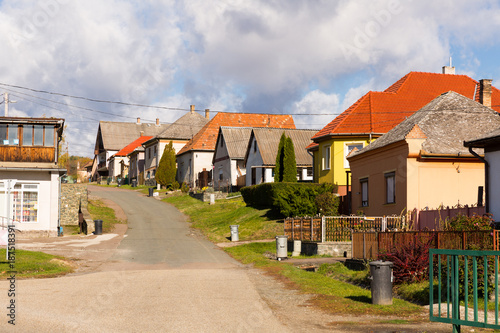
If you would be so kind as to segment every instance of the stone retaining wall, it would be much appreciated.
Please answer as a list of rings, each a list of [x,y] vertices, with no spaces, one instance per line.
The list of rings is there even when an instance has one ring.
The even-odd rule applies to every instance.
[[[224,199],[227,197],[227,193],[218,192],[210,193],[206,192],[200,193],[196,193],[190,192],[189,194],[190,196],[203,202],[210,202],[210,194],[214,194],[215,198],[215,200]]]
[[[88,204],[88,197],[87,184],[61,184],[61,200],[60,215],[61,213],[60,224],[63,225],[78,225],[78,213],[81,201],[82,210],[87,210]]]

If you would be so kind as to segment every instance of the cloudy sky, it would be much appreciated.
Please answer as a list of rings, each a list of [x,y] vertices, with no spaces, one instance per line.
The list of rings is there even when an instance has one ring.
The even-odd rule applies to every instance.
[[[199,110],[206,109],[235,112],[292,113],[297,127],[320,129],[369,90],[382,90],[410,71],[441,72],[441,67],[448,64],[451,56],[457,73],[468,75],[475,79],[490,78],[500,88],[499,40],[500,8],[498,1],[443,0],[399,1],[395,0],[355,1],[228,0],[142,1],[2,0],[0,4],[1,51],[0,56],[0,92],[10,92],[10,99],[18,102],[9,106],[9,116],[59,117],[66,119],[66,135],[70,155],[92,156],[99,120],[134,121],[138,116],[144,121],[172,122],[184,114],[191,103]],[[159,108],[96,102],[67,96],[163,107]],[[43,93],[38,91],[57,93],[61,95]]]

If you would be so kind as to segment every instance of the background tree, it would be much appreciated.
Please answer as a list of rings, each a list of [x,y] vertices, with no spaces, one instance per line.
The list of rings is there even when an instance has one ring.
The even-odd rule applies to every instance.
[[[175,178],[177,173],[176,160],[176,156],[172,140],[165,147],[155,177],[157,182],[163,186],[167,186],[175,181]]]
[[[293,142],[291,138],[287,136],[284,147],[283,168],[283,182],[297,182],[297,172],[296,161]]]
[[[275,170],[274,182],[282,182],[283,180],[284,159],[284,148],[286,139],[285,132],[283,132],[282,136],[281,136],[276,157]]]

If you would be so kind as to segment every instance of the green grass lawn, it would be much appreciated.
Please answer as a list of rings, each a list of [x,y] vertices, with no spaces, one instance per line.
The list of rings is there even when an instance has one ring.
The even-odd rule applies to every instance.
[[[317,294],[312,302],[331,313],[342,313],[370,315],[398,315],[406,317],[416,314],[421,314],[422,308],[415,304],[399,299],[393,299],[393,305],[387,306],[371,304],[371,291],[346,282],[341,281],[321,273],[310,272],[297,268],[290,264],[266,258],[263,254],[267,252],[275,253],[276,249],[275,241],[270,243],[252,243],[224,249],[235,258],[246,264],[252,264],[256,267],[266,270],[269,273],[286,279],[289,285],[302,291],[308,293]],[[357,272],[360,276],[367,273]]]
[[[256,240],[273,238],[277,235],[283,235],[283,225],[282,221],[270,215],[269,210],[258,210],[247,206],[241,197],[228,200],[217,200],[214,205],[202,202],[187,195],[171,195],[163,200],[176,206],[180,211],[189,216],[193,227],[199,229],[212,241],[217,243],[222,242],[229,242],[228,237],[230,237],[230,225],[239,225],[239,240]]]
[[[71,266],[63,257],[55,256],[41,252],[36,252],[16,249],[15,254],[15,261],[13,262],[16,278],[41,278],[54,277],[66,274],[71,272],[74,270]],[[6,261],[6,256],[5,249],[0,249],[0,278],[2,279],[9,278],[11,269],[10,263]]]
[[[93,220],[99,219],[103,221],[103,232],[106,233],[112,232],[115,224],[122,223],[126,223],[126,221],[123,221],[116,218],[115,213],[113,209],[106,206],[105,203],[99,200],[89,200],[88,206],[88,210],[91,215]]]

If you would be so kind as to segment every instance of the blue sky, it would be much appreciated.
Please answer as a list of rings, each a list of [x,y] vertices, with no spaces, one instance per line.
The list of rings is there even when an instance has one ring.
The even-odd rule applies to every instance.
[[[491,78],[495,86],[500,87],[499,50],[500,6],[497,1],[408,1],[386,0],[362,1],[240,1],[169,1],[96,1],[47,0],[38,2],[24,0],[0,0],[0,26],[3,49],[0,53],[0,83],[90,98],[186,109],[193,103],[197,109],[239,112],[292,113],[298,127],[320,129],[369,90],[383,90],[410,71],[441,72],[441,67],[448,64],[451,55],[457,74],[466,74],[474,79]],[[148,108],[91,102],[0,85],[17,103],[10,105],[10,116],[52,116],[66,119],[66,136],[70,154],[92,156],[99,120],[132,121],[137,117],[150,121],[173,122],[187,111]]]

